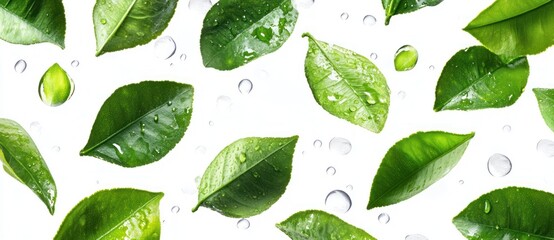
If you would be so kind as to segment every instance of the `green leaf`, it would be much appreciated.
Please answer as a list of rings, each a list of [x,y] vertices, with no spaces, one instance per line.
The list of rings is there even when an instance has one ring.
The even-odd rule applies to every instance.
[[[554,1],[550,0],[496,0],[494,3],[482,12],[463,29],[472,35],[482,43],[486,47],[497,54],[515,57],[539,53],[545,50],[549,47],[554,44],[554,27]]]
[[[86,240],[109,239],[138,239],[149,240],[160,239],[160,231],[161,229],[159,215],[159,203],[164,194],[162,193],[156,193],[133,189],[113,189],[109,190],[102,190],[84,199],[75,206],[67,215],[61,225],[53,240],[72,239]]]
[[[42,101],[46,104],[50,106],[58,106],[62,104],[70,98],[73,93],[74,89],[74,85],[72,80],[62,68],[56,63],[49,68],[44,74],[41,79],[39,83],[39,95]]]
[[[509,106],[515,103],[522,93],[526,85],[529,74],[529,65],[525,57],[515,59],[506,64],[504,58],[496,55],[485,48],[481,46],[475,46],[457,52],[446,64],[437,83],[434,107],[434,111],[451,110],[473,110],[489,108],[499,108]]]
[[[367,209],[385,206],[397,203],[410,198],[421,192],[428,187],[442,178],[458,163],[474,134],[472,133],[463,135],[437,131],[430,132],[419,132],[401,140],[389,149],[381,163],[373,182]]]
[[[279,49],[289,37],[293,31],[298,17],[298,13],[293,6],[291,0],[219,0],[208,12],[204,19],[203,27],[201,32],[200,45],[204,66],[214,68],[220,70],[230,70],[241,66],[262,56],[273,52]]]
[[[385,11],[386,18],[385,21],[385,25],[388,25],[390,20],[392,16],[411,12],[415,11],[427,6],[436,6],[444,0],[382,0],[382,4]]]
[[[223,149],[206,169],[199,186],[198,204],[192,209],[193,213],[201,206],[212,209],[226,216],[238,218],[244,218],[260,214],[276,202],[284,192],[290,179],[294,149],[298,139],[297,135],[289,138],[261,138],[251,137],[238,140]]]
[[[96,118],[87,145],[80,151],[81,156],[93,156],[124,167],[135,167],[155,162],[167,154],[182,138],[190,122],[192,113],[193,89],[190,85],[167,81],[145,81],[140,83],[127,85],[116,90],[103,104]]]
[[[342,240],[346,239],[355,240],[374,240],[376,239],[363,230],[351,225],[337,217],[331,214],[317,210],[307,210],[305,211],[297,212],[281,223],[276,224],[277,229],[278,228],[286,234],[293,240],[307,240],[311,239],[316,240],[322,239],[329,240]]]
[[[14,44],[22,44],[26,45],[45,42],[53,43],[63,49],[65,46],[64,40],[66,28],[66,24],[64,7],[61,0],[0,0],[0,35],[1,39]]]
[[[134,47],[140,45],[146,44],[161,34],[166,28],[174,13],[178,0],[150,0],[146,1],[126,0],[97,0],[93,10],[93,18],[96,40],[96,57],[107,52],[112,52]]]
[[[537,99],[540,111],[543,118],[548,127],[553,131],[554,131],[554,89],[553,89],[534,88],[533,91]]]
[[[487,239],[510,239],[529,240],[554,239],[554,229],[552,226],[552,219],[554,215],[554,194],[527,188],[514,187],[502,188],[483,195],[468,205],[458,216],[454,217],[453,222],[460,232],[468,239],[474,240]]]
[[[416,49],[412,46],[408,45],[405,45],[398,49],[395,55],[394,63],[395,65],[395,70],[398,71],[406,71],[410,70],[414,68],[418,60],[418,53]]]
[[[17,123],[11,120],[0,118],[0,159],[6,172],[17,180],[29,187],[44,203],[52,215],[55,210],[55,205],[57,193],[56,186],[52,176],[45,162],[35,144],[26,131]]]
[[[309,48],[305,62],[305,74],[315,99],[326,111],[335,116],[367,129],[373,132],[379,133],[383,128],[387,118],[390,101],[390,92],[384,76],[372,62],[363,56],[344,48],[317,40],[307,32],[303,36],[309,38]]]

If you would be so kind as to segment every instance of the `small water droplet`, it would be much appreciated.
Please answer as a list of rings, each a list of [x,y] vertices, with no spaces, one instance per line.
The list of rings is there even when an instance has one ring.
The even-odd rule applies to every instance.
[[[379,56],[375,53],[371,53],[370,56],[371,59],[376,60],[378,57]]]
[[[177,108],[175,107],[174,106],[171,110],[172,112],[176,112]]]
[[[168,36],[164,36],[155,41],[154,47],[156,56],[160,59],[167,59],[174,55],[174,54],[176,50],[176,45],[172,37]]]
[[[511,132],[511,126],[509,125],[505,125],[505,127],[504,125],[502,129],[503,131],[503,132],[507,133]]]
[[[457,182],[461,185],[463,185],[465,183],[464,180],[460,180]]]
[[[488,170],[491,175],[497,177],[501,177],[505,176],[510,172],[512,168],[512,164],[509,158],[504,155],[496,153],[491,156],[488,161]]]
[[[171,208],[171,212],[174,214],[175,214],[179,213],[180,209],[180,207],[178,206],[174,206]]]
[[[316,139],[313,143],[314,148],[321,148],[322,146],[322,141],[318,139]]]
[[[60,152],[61,151],[61,147],[56,145],[54,146],[52,146],[51,150],[56,153]]]
[[[294,5],[298,8],[302,8],[306,9],[310,7],[314,4],[315,1],[313,0],[295,0],[294,3]]]
[[[327,196],[325,200],[325,204],[328,209],[335,212],[344,213],[348,212],[352,204],[351,200],[348,194],[341,190],[335,190],[330,192]]]
[[[35,121],[30,124],[30,129],[32,133],[39,135],[42,133],[42,127],[40,123],[36,121]]]
[[[209,126],[213,126],[216,124],[212,121],[209,121],[208,125],[209,123]]]
[[[340,16],[340,18],[344,21],[348,20],[349,16],[349,14],[345,12],[343,12]]]
[[[363,19],[363,24],[367,26],[371,26],[375,25],[377,21],[375,17],[371,15],[366,15]]]
[[[71,63],[71,66],[75,68],[77,68],[80,64],[81,63],[77,60],[73,60]]]
[[[155,123],[158,123],[159,119],[159,118],[158,114],[155,114],[154,117],[154,119],[153,119]]]
[[[353,189],[353,185],[347,185],[346,188],[348,191],[352,191]]]
[[[245,230],[249,228],[250,227],[250,223],[249,220],[243,218],[243,219],[238,220],[237,224],[237,228],[243,230]]]
[[[244,95],[246,95],[250,93],[253,88],[253,86],[252,82],[248,79],[243,79],[239,82],[238,86],[239,92]]]
[[[187,55],[183,53],[183,54],[180,55],[180,60],[182,61],[186,61],[187,57]]]
[[[339,137],[334,137],[329,143],[329,147],[330,151],[334,152],[341,155],[345,155],[349,153],[351,151],[352,147],[351,143],[347,139]]]
[[[412,235],[407,235],[405,238],[405,240],[428,240],[428,238],[422,235],[418,234],[410,234]]]
[[[407,71],[413,69],[417,63],[418,59],[418,53],[416,49],[412,46],[410,45],[404,45],[397,50],[395,54],[394,63],[396,72],[397,71]]]
[[[244,163],[247,159],[246,155],[245,153],[241,153],[238,157],[239,161],[242,163]]]
[[[230,97],[226,96],[219,96],[216,101],[216,105],[217,109],[223,112],[230,112],[232,107],[233,103]]]
[[[195,11],[199,13],[204,14],[212,7],[212,2],[209,0],[190,0],[190,1],[188,6],[190,10]]]
[[[390,216],[386,213],[382,213],[378,215],[378,221],[382,224],[387,224],[390,220]]]
[[[205,148],[207,147],[201,146],[197,146],[195,150],[196,154],[205,154],[207,149]]]
[[[27,66],[26,60],[25,62],[23,59],[21,59],[17,61],[14,66],[14,70],[18,73],[22,73],[26,70]]]
[[[335,175],[336,171],[337,170],[333,167],[331,166],[327,168],[326,171],[327,174],[332,176]]]
[[[143,133],[144,135],[145,131],[146,124],[141,122],[140,125],[142,135]]]
[[[543,156],[548,157],[554,157],[554,141],[549,140],[545,139],[541,139],[537,144],[536,148],[537,152],[541,153]]]
[[[435,66],[434,65],[430,65],[429,68],[430,72],[431,71],[435,70]]]
[[[483,210],[485,214],[491,213],[490,212],[492,207],[490,202],[489,200],[485,200],[484,202],[484,206]]]
[[[402,100],[405,99],[406,95],[406,92],[402,91],[399,91],[397,94],[398,98]]]

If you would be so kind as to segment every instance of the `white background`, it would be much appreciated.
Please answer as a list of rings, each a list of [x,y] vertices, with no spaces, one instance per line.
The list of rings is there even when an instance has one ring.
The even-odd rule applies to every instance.
[[[543,122],[531,89],[535,87],[554,87],[552,61],[554,54],[552,50],[528,58],[531,68],[528,86],[521,98],[512,107],[468,112],[452,111],[436,113],[432,111],[436,83],[446,61],[459,50],[480,43],[461,29],[494,0],[445,1],[438,6],[426,8],[410,14],[393,17],[389,26],[384,26],[384,11],[379,0],[317,0],[310,8],[302,9],[293,34],[280,50],[232,71],[220,71],[203,68],[199,50],[199,39],[203,13],[188,8],[188,1],[180,0],[173,18],[162,36],[171,36],[177,44],[177,53],[167,61],[155,57],[154,41],[143,46],[95,57],[95,40],[92,22],[93,1],[65,0],[67,26],[65,51],[49,43],[24,46],[0,42],[0,117],[14,119],[30,132],[54,176],[58,190],[55,216],[51,216],[41,201],[26,187],[4,173],[0,173],[0,239],[52,239],[67,213],[82,199],[101,189],[129,187],[166,193],[161,202],[162,239],[289,239],[273,225],[300,210],[313,209],[326,210],[325,197],[331,190],[342,189],[350,195],[353,205],[347,213],[334,214],[380,239],[402,239],[409,234],[421,234],[431,239],[464,239],[451,222],[452,218],[477,197],[492,190],[507,186],[524,186],[554,192],[554,161],[539,154],[534,147],[541,138],[553,139],[552,133]],[[93,122],[102,103],[118,87],[145,80],[170,80],[192,84],[195,88],[193,117],[185,136],[175,149],[158,162],[142,167],[127,169],[90,157],[79,157],[79,151],[86,143]],[[195,177],[201,176],[209,163],[223,147],[240,138],[251,136],[287,136],[300,135],[294,156],[292,177],[284,196],[267,211],[249,219],[251,226],[246,230],[237,229],[236,220],[204,208],[193,214],[190,210],[196,203]],[[372,52],[379,56],[374,62],[386,76],[391,92],[391,106],[388,120],[383,132],[376,134],[328,114],[315,102],[304,75],[303,67],[308,43],[300,34],[310,32],[317,38],[355,51],[369,58]],[[457,133],[477,132],[459,164],[444,178],[413,198],[397,204],[368,211],[366,207],[373,178],[386,151],[397,141],[416,131],[442,130]],[[72,98],[61,107],[48,107],[38,97],[38,83],[45,70],[57,61],[75,81],[75,91]],[[396,50],[406,44],[414,46],[420,53],[419,61],[413,71],[395,72],[392,59]],[[513,170],[505,177],[492,177],[487,170],[487,160],[494,153],[504,154],[512,160]],[[352,142],[352,150],[347,156],[329,152],[328,141],[334,137],[344,137]],[[246,77],[255,85],[250,95],[241,95],[237,88],[238,82]],[[219,96],[229,96],[233,102],[230,109],[216,107]],[[20,58],[28,62],[27,70],[21,74],[15,72],[13,66]],[[368,27],[361,19],[370,14],[377,18],[377,24]],[[383,225],[376,218],[381,213],[389,213],[391,221]],[[334,176],[327,175],[325,169],[333,165],[337,171]],[[323,148],[314,148],[312,143],[317,139],[323,140]],[[72,59],[81,62],[77,68],[70,65]],[[512,132],[503,132],[504,125],[511,125]],[[339,17],[345,11],[350,17],[345,21]],[[173,205],[182,209],[176,214],[171,212]],[[178,58],[183,52],[188,56],[184,62]],[[397,95],[399,91],[406,92],[405,99]],[[32,122],[38,122],[41,126],[31,128]],[[345,190],[350,183],[354,190]],[[205,146],[205,153],[197,150]],[[60,146],[59,152],[52,149]]]

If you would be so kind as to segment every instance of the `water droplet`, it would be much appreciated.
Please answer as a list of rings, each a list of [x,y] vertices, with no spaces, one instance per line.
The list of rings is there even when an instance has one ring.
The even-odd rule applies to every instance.
[[[429,68],[430,72],[431,71],[435,70],[435,66],[434,65],[430,65]]]
[[[370,56],[371,59],[376,60],[378,57],[379,56],[375,53],[371,53]]]
[[[77,68],[80,64],[81,63],[77,60],[73,60],[71,63],[71,66],[75,68]]]
[[[154,119],[153,119],[155,123],[158,123],[159,119],[159,118],[158,114],[155,114],[154,117]]]
[[[237,223],[237,228],[242,230],[246,230],[247,229],[250,227],[250,223],[249,220],[242,218],[244,219],[240,219]]]
[[[328,209],[335,212],[344,213],[348,212],[352,204],[351,200],[348,194],[341,190],[335,190],[330,192],[327,196],[325,200],[325,204]]]
[[[27,65],[26,61],[25,61],[21,59],[17,61],[14,66],[14,70],[18,73],[22,73],[26,70],[27,66]]]
[[[56,145],[54,146],[52,146],[51,150],[56,153],[60,152],[61,151],[61,147]]]
[[[269,44],[274,34],[272,29],[265,27],[262,26],[255,28],[253,32],[252,31],[252,36],[254,36],[259,40],[264,43]]]
[[[230,97],[226,96],[219,96],[216,101],[216,105],[217,109],[223,112],[230,112],[232,107],[233,103]]]
[[[492,207],[490,202],[489,200],[485,200],[484,202],[484,206],[483,210],[485,214],[486,214],[490,213],[491,209],[491,207]]]
[[[209,0],[190,0],[189,4],[188,6],[190,10],[198,12],[204,14],[212,7],[212,2]]]
[[[410,234],[412,235],[407,235],[405,238],[405,240],[428,240],[428,238],[422,235],[418,234]]]
[[[348,20],[349,16],[349,14],[345,12],[343,12],[340,16],[340,18],[344,21]]]
[[[249,94],[253,88],[253,86],[252,82],[248,79],[243,79],[239,82],[238,86],[239,92],[244,95]]]
[[[418,53],[416,49],[412,46],[410,45],[404,45],[396,51],[394,60],[395,70],[398,71],[406,71],[410,70],[414,68],[418,60]]]
[[[117,153],[122,154],[123,154],[123,151],[121,147],[116,143],[111,144],[113,145],[117,152]]]
[[[545,139],[541,139],[537,144],[536,148],[539,153],[546,157],[554,157],[554,141],[549,140]]]
[[[238,157],[239,161],[242,163],[244,163],[245,162],[247,158],[245,153],[241,153]]]
[[[180,211],[180,207],[178,206],[174,206],[171,208],[171,212],[174,214],[176,214]]]
[[[314,148],[321,148],[322,146],[322,141],[318,139],[314,141],[313,144]]]
[[[382,224],[387,224],[390,220],[390,216],[386,213],[382,213],[378,215],[378,221]]]
[[[491,156],[488,161],[488,170],[491,175],[497,177],[501,177],[505,176],[510,172],[512,168],[512,164],[509,158],[504,155],[496,153]]]
[[[180,55],[180,60],[182,61],[186,61],[187,57],[187,55],[183,53],[183,54]]]
[[[172,37],[168,36],[163,36],[165,37],[162,37],[157,40],[156,41],[154,45],[155,51],[155,55],[160,59],[167,59],[174,55],[174,54],[176,50],[176,45]]]
[[[306,9],[310,7],[314,4],[315,1],[313,0],[295,0],[294,3],[294,5],[298,8],[302,8]]]
[[[40,123],[35,121],[30,124],[30,129],[32,133],[39,135],[42,133],[42,127]]]
[[[58,106],[62,104],[68,100],[72,96],[74,89],[74,83],[64,70],[56,63],[49,68],[44,74],[41,79],[39,83],[38,90],[40,99],[47,105],[53,107]]]
[[[402,100],[405,99],[406,95],[406,92],[402,91],[399,91],[397,94],[398,98]]]
[[[201,146],[197,146],[195,150],[196,154],[205,154],[207,149],[205,148],[207,147]]]
[[[142,135],[143,133],[144,135],[145,131],[146,124],[145,124],[141,122],[140,125]]]
[[[327,174],[332,176],[335,175],[336,171],[337,170],[333,167],[331,166],[327,168],[326,171]]]
[[[505,127],[504,125],[502,129],[503,131],[503,132],[507,133],[511,132],[511,126],[509,125],[505,125]]]
[[[367,26],[371,26],[375,25],[377,20],[376,19],[374,16],[370,15],[366,15],[363,19],[363,24]]]
[[[330,151],[334,152],[341,155],[345,155],[349,153],[351,151],[352,147],[351,142],[346,139],[339,137],[334,137],[329,143],[329,147]]]
[[[216,124],[212,121],[209,121],[208,125],[209,123],[209,126],[213,126]]]
[[[107,24],[107,20],[104,18],[103,17],[100,21],[101,24],[103,25]]]
[[[177,108],[175,107],[174,106],[171,110],[172,112],[176,112]]]
[[[460,180],[457,182],[461,185],[463,185],[465,183],[464,180]]]

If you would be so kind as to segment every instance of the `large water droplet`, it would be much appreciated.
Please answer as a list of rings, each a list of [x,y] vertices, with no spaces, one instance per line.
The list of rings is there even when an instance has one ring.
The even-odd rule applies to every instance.
[[[410,234],[412,235],[407,235],[405,238],[405,240],[428,240],[428,238],[420,234]]]
[[[496,153],[491,156],[488,161],[488,170],[491,175],[497,177],[501,177],[505,176],[510,172],[512,168],[512,164],[509,158],[504,155]]]
[[[294,3],[294,5],[298,8],[305,8],[303,9],[311,7],[314,3],[316,1],[312,0],[295,0]]]
[[[250,223],[249,220],[242,218],[244,219],[240,219],[237,223],[237,228],[242,230],[246,230],[247,229],[250,227]]]
[[[171,212],[174,214],[175,214],[179,213],[180,209],[180,207],[178,206],[174,206],[171,208]]]
[[[330,192],[327,196],[325,200],[325,204],[328,209],[334,212],[345,213],[349,210],[352,204],[351,200],[348,194],[341,190],[335,190]]]
[[[483,210],[485,214],[491,213],[490,212],[492,207],[490,202],[489,200],[485,200],[484,203],[484,205]]]
[[[230,97],[226,96],[219,96],[216,101],[216,106],[219,111],[226,112],[230,112],[232,107],[233,103]]]
[[[554,141],[549,140],[545,139],[541,139],[537,144],[536,148],[539,153],[546,157],[554,157]]]
[[[382,224],[387,224],[390,220],[390,216],[386,213],[382,213],[378,215],[378,221]]]
[[[64,70],[56,63],[49,68],[44,74],[41,79],[39,83],[38,90],[40,99],[46,104],[53,107],[58,106],[62,104],[68,100],[72,96],[74,89],[74,83]]]
[[[410,70],[414,68],[418,60],[418,53],[416,49],[412,46],[410,45],[405,45],[400,48],[399,48],[395,54],[395,57],[394,62],[396,71],[406,71]]]
[[[207,12],[212,6],[212,2],[209,0],[190,0],[189,4],[188,6],[190,10],[198,12],[203,14]]]
[[[253,86],[252,82],[248,79],[243,79],[239,82],[238,86],[239,92],[244,95],[249,94],[253,88]]]
[[[370,15],[366,15],[363,19],[363,24],[367,26],[371,26],[375,25],[377,20],[376,19],[374,16]]]
[[[335,175],[336,171],[337,170],[333,167],[331,166],[327,168],[326,171],[327,174],[332,176]]]
[[[322,141],[318,139],[316,139],[313,143],[314,148],[321,148],[322,146]]]
[[[77,68],[80,64],[81,63],[77,60],[73,60],[71,63],[71,66],[75,68]]]
[[[172,37],[168,36],[164,36],[156,40],[156,41],[154,45],[156,57],[160,59],[167,59],[174,55],[174,54],[176,50],[176,45]]]
[[[505,125],[505,127],[504,125],[502,129],[503,131],[503,132],[507,133],[511,132],[511,128],[512,129],[510,125]]]
[[[349,16],[349,14],[345,12],[343,12],[340,16],[340,18],[344,21],[348,20]]]
[[[329,147],[330,151],[334,152],[341,155],[345,155],[349,153],[351,151],[352,147],[351,143],[347,139],[339,137],[334,137],[336,138],[331,139],[329,143]]]
[[[21,59],[19,60],[15,63],[14,68],[15,72],[20,73],[22,73],[26,70],[27,66],[27,62]]]

